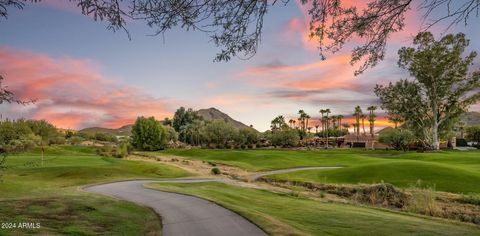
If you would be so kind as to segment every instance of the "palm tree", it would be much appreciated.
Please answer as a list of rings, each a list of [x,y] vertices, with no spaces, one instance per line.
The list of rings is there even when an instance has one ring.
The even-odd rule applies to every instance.
[[[305,128],[309,128],[309,120],[311,117],[309,115],[305,114],[306,124],[305,123]]]
[[[325,109],[321,109],[319,112],[321,113],[321,117],[320,121],[322,124],[322,133],[324,133],[325,129],[324,118],[323,120],[324,114],[326,111]]]
[[[335,131],[337,128],[337,123],[336,125],[337,121],[337,116],[333,115],[331,116],[332,126],[332,127]]]
[[[305,111],[301,109],[301,111],[300,109],[298,113],[300,116],[298,120],[300,121],[299,127],[300,126],[302,131],[306,131],[306,116],[309,116],[304,112]]]
[[[328,142],[329,130],[328,132],[329,128],[329,116],[328,118],[329,113],[331,113],[330,109],[327,108],[325,111],[326,117],[326,141],[325,145],[326,144],[325,148],[328,149]]]
[[[290,128],[293,128],[293,125],[294,121],[295,120],[291,119],[290,118],[289,123]]]
[[[362,113],[360,116],[362,125],[363,133],[364,136],[366,134],[365,129],[365,120],[367,117],[368,116]]]
[[[307,127],[308,131],[308,133],[312,133],[311,132],[312,127]]]
[[[293,127],[291,128],[295,128],[296,126],[296,120],[292,119]]]
[[[271,127],[272,131],[275,131],[280,129],[285,125],[286,127],[285,118],[281,115],[279,116],[278,116],[271,121]]]
[[[337,115],[338,123],[338,127],[342,127],[342,119],[345,117],[342,115]]]
[[[343,122],[342,127],[348,131],[349,127],[350,129],[350,124],[346,123],[344,123]]]
[[[357,134],[357,140],[360,133],[360,117],[362,113],[362,111],[361,107],[357,105],[355,108],[354,114],[352,115],[354,115],[356,119],[356,123],[355,124],[357,125],[354,125],[356,136]]]
[[[357,143],[359,140],[359,135],[358,130],[359,132],[359,125],[360,127],[359,123],[353,123],[352,126],[354,127],[354,131],[356,131],[356,135]]]
[[[374,113],[377,108],[376,106],[370,106],[366,109],[369,111],[369,115],[368,119],[370,126],[370,133],[373,138],[374,136],[374,125],[376,118],[376,114]]]
[[[402,119],[400,117],[393,115],[389,117],[389,121],[392,123],[394,123],[395,130],[396,129],[398,128],[398,124],[402,122]]]
[[[319,125],[317,124],[316,126],[315,124],[316,132],[314,132],[318,134],[318,131]]]

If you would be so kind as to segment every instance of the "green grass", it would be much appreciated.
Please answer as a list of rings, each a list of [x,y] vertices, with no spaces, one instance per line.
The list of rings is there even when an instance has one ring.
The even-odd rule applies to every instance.
[[[40,224],[40,229],[0,229],[0,235],[27,235],[33,233],[40,233],[46,235],[157,235],[161,230],[161,225],[158,216],[149,210],[137,205],[122,201],[115,201],[104,197],[82,194],[76,194],[68,196],[45,197],[14,200],[0,200],[0,210],[1,222],[6,223],[17,223],[28,222]]]
[[[415,181],[420,180],[421,187],[430,187],[437,190],[453,192],[479,192],[480,176],[478,172],[474,172],[460,168],[441,164],[402,161],[396,163],[383,163],[377,164],[356,166],[347,168],[331,170],[324,170],[302,171],[282,174],[269,176],[266,178],[275,179],[305,182],[324,183],[377,183],[382,181],[387,182],[400,187],[407,187],[415,185]]]
[[[319,170],[312,170],[275,175],[267,178],[286,180],[319,183],[346,183],[350,184],[388,182],[400,187],[408,187],[420,181],[425,186],[433,187],[437,190],[461,193],[480,192],[480,151],[470,151],[466,152],[456,151],[450,151],[434,153],[424,153],[410,152],[406,153],[393,151],[343,150],[296,151],[290,150],[214,150],[193,149],[189,150],[168,150],[160,153],[165,154],[183,156],[187,158],[209,161],[240,167],[252,171],[261,171],[310,166],[346,166],[341,169]]]
[[[0,222],[6,222],[39,221],[42,226],[40,230],[32,230],[33,233],[71,235],[141,235],[148,234],[155,235],[160,233],[160,224],[156,215],[149,209],[134,204],[80,191],[79,186],[90,184],[123,179],[148,178],[173,178],[189,176],[189,173],[177,168],[160,164],[101,157],[95,154],[95,150],[88,147],[59,146],[46,148],[44,165],[42,167],[39,149],[29,152],[7,157],[7,170],[4,174],[0,183]],[[16,235],[30,232],[23,230],[4,230],[0,234]]]
[[[236,187],[219,183],[171,184],[161,184],[155,183],[148,186],[157,189],[182,193],[201,197],[213,201],[242,215],[255,223],[272,235],[299,235],[303,234],[314,235],[480,235],[480,228],[475,226],[419,216],[345,204],[321,202],[303,198],[294,197],[288,194],[274,193],[270,191]]]

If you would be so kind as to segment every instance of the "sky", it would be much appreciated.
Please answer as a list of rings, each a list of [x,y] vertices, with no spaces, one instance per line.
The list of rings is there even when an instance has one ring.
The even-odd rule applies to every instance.
[[[278,4],[272,8],[265,19],[263,35],[256,55],[248,60],[234,58],[228,62],[213,62],[215,55],[221,49],[215,47],[205,33],[174,28],[162,36],[149,36],[154,32],[142,22],[128,21],[127,27],[132,37],[131,41],[123,31],[113,32],[106,29],[106,24],[80,14],[80,10],[66,1],[56,0],[47,0],[41,3],[27,5],[23,10],[9,9],[9,18],[0,20],[0,72],[6,79],[3,83],[20,98],[37,100],[33,105],[0,104],[0,109],[3,119],[8,118],[46,119],[61,128],[78,129],[94,126],[114,128],[133,123],[137,116],[171,117],[176,109],[181,106],[197,109],[215,107],[228,114],[233,118],[262,131],[269,129],[270,121],[276,116],[295,117],[300,108],[310,115],[314,124],[320,109],[330,108],[333,114],[351,115],[357,104],[364,108],[380,103],[373,93],[373,86],[409,77],[408,73],[397,66],[397,52],[400,47],[411,45],[412,38],[421,26],[421,15],[414,9],[407,13],[405,30],[394,34],[388,42],[386,59],[375,67],[355,77],[354,72],[359,65],[350,66],[350,51],[348,47],[322,61],[315,42],[308,39],[308,18],[305,7],[293,0],[285,6]],[[475,22],[479,18],[472,18],[470,25],[456,25],[445,33],[464,32],[471,41],[469,50],[478,50],[480,46],[480,28]],[[438,39],[442,34],[444,26],[432,29]],[[389,125],[381,116],[377,123],[379,127]],[[470,110],[480,111],[480,107],[477,103]],[[477,58],[475,62],[477,68],[480,62]]]

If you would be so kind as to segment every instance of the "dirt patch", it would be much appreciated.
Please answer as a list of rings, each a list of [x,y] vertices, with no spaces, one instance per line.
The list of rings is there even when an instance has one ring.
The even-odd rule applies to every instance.
[[[242,169],[235,167],[209,161],[192,160],[177,156],[172,156],[153,154],[148,154],[136,153],[127,157],[124,159],[131,160],[138,160],[150,162],[159,162],[177,167],[183,169],[187,171],[195,174],[200,177],[217,178],[224,178],[226,177],[234,179],[240,179],[245,176],[247,176],[251,173]],[[222,174],[216,175],[212,174],[212,168],[218,168]]]

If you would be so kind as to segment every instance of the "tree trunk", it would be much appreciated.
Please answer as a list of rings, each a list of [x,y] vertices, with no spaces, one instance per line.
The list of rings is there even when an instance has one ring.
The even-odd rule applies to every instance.
[[[371,137],[374,137],[374,125],[373,121],[370,125],[370,131]]]
[[[439,127],[438,118],[438,112],[437,107],[435,102],[433,105],[433,115],[432,134],[432,146],[433,150],[439,150],[440,148],[438,136],[438,125]]]

